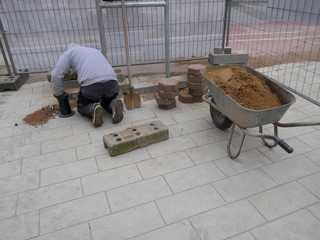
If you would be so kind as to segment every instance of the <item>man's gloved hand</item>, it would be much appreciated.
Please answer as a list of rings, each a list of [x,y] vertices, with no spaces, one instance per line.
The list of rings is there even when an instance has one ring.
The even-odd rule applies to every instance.
[[[65,98],[68,98],[68,93],[64,92],[62,93],[64,94],[62,94],[58,96],[57,96],[54,94],[53,94],[56,99],[61,100]]]

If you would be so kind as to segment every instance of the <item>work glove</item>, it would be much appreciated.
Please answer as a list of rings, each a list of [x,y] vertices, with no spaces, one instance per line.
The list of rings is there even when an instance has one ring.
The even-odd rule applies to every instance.
[[[58,96],[57,96],[54,94],[53,94],[55,98],[59,101],[60,100],[62,100],[66,98],[68,99],[68,93],[64,92],[62,93],[64,94],[62,94]]]

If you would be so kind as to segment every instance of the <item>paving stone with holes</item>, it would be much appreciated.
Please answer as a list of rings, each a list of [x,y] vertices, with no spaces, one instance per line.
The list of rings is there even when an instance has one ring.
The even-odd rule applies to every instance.
[[[199,75],[201,75],[201,72],[205,70],[206,68],[206,66],[201,64],[192,64],[188,66],[188,74]]]
[[[135,149],[144,147],[154,143],[166,140],[169,138],[169,132],[167,127],[160,121],[152,121],[152,122],[131,128],[128,128],[122,131],[103,135],[104,146],[109,150],[110,156],[114,156],[118,155],[135,150]]]

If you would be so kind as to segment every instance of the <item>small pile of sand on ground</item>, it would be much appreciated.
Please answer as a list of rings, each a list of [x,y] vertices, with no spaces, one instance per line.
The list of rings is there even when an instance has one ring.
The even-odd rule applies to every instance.
[[[45,124],[51,119],[55,117],[60,111],[59,105],[58,104],[55,104],[51,105],[45,106],[38,110],[26,116],[23,120],[23,121],[32,126],[39,126]],[[75,107],[77,103],[76,100],[69,100],[70,105],[71,109]]]
[[[269,86],[261,79],[257,76],[255,76],[245,71],[241,67],[235,66],[234,67],[224,68],[217,69],[206,72],[205,76],[217,86],[232,98],[239,104],[244,107],[255,110],[262,110],[276,107],[281,106],[278,96],[270,90]]]

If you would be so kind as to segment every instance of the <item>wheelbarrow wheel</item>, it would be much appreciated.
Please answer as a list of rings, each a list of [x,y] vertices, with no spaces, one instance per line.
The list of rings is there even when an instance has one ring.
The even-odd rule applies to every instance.
[[[227,117],[223,114],[222,113],[215,109],[210,105],[210,114],[213,122],[216,127],[222,130],[225,130],[232,126],[232,121]],[[213,98],[211,98],[211,102],[215,104],[215,102]]]

